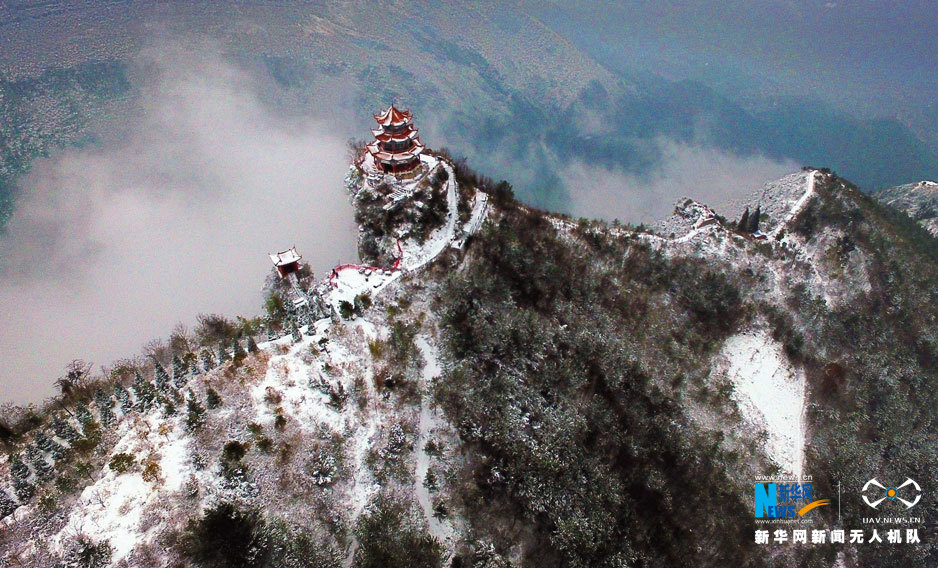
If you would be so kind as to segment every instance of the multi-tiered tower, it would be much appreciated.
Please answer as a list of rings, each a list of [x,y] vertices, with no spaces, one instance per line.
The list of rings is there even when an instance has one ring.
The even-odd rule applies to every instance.
[[[426,149],[420,141],[416,130],[413,126],[412,114],[408,111],[400,111],[392,105],[382,113],[373,116],[381,128],[372,131],[376,140],[367,145],[367,150],[373,158],[376,166],[383,172],[406,178],[414,175],[420,163],[420,154]]]

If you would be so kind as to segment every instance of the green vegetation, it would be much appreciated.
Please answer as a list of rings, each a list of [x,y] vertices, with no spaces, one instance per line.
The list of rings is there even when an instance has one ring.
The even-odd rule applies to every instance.
[[[737,326],[746,311],[734,282],[744,277],[721,273],[692,258],[666,259],[645,246],[607,236],[563,241],[538,213],[512,208],[471,246],[462,271],[450,277],[438,297],[447,349],[456,366],[436,387],[435,397],[476,456],[462,483],[461,500],[477,534],[491,538],[499,551],[525,542],[525,565],[567,566],[638,565],[680,565],[690,558],[703,565],[744,565],[762,560],[744,520],[751,512],[735,480],[749,470],[742,457],[723,448],[721,433],[695,430],[681,408],[691,392],[706,390],[709,361],[720,341]],[[713,502],[720,503],[720,515],[700,516]],[[730,402],[725,396],[712,403],[727,411]]]
[[[118,453],[113,456],[109,463],[109,468],[119,474],[124,473],[130,469],[135,463],[135,459],[132,454],[124,453]]]
[[[415,518],[411,512],[412,508],[390,497],[383,496],[378,498],[373,508],[361,517],[355,532],[359,543],[354,559],[354,568],[443,568],[443,549],[441,544],[424,531],[419,520]]]

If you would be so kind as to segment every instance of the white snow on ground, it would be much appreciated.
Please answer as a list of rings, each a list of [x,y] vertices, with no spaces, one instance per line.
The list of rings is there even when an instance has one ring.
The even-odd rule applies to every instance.
[[[453,526],[445,519],[438,519],[434,514],[432,501],[429,491],[424,485],[430,458],[425,451],[425,447],[436,424],[440,419],[429,405],[430,395],[427,390],[435,379],[442,375],[442,370],[435,351],[424,336],[418,336],[415,341],[423,356],[426,363],[423,369],[419,386],[422,393],[416,453],[417,457],[417,465],[415,475],[415,490],[417,498],[428,524],[430,534],[450,548],[454,545],[455,532]]]
[[[775,236],[788,225],[788,223],[801,213],[815,194],[815,187],[816,171],[811,171],[807,172],[806,188],[804,194],[795,202],[786,218],[774,228],[771,234]]]
[[[138,462],[134,470],[119,474],[106,466],[101,477],[93,484],[85,488],[71,511],[66,524],[50,541],[53,548],[61,553],[68,539],[80,535],[86,535],[95,541],[108,540],[113,549],[112,564],[119,561],[132,551],[134,547],[150,538],[140,527],[144,511],[159,501],[161,495],[180,490],[188,472],[186,461],[188,439],[185,435],[181,420],[160,420],[150,417],[124,419],[120,424],[121,440],[112,448],[111,456],[120,453],[131,453]],[[160,481],[148,482],[143,479],[140,464],[144,460],[152,460],[159,464]]]
[[[419,159],[425,166],[424,174],[418,176],[411,180],[402,180],[394,179],[394,184],[396,188],[389,197],[389,202],[383,206],[385,210],[392,208],[397,203],[408,197],[412,196],[421,182],[433,173],[435,169],[442,161],[433,156],[426,154],[422,154]]]
[[[733,397],[744,417],[757,427],[764,429],[768,435],[764,449],[767,455],[777,463],[783,471],[800,477],[802,472],[804,444],[804,410],[805,380],[803,371],[792,366],[784,354],[782,345],[777,342],[764,330],[752,330],[729,337],[726,341],[717,360],[717,372],[724,374],[734,385]]]
[[[367,293],[375,296],[389,284],[401,277],[400,271],[383,270],[377,271],[370,269],[361,270],[357,268],[350,267],[337,271],[337,276],[331,279],[335,286],[324,299],[338,312],[340,302],[346,301],[352,304],[356,296]]]

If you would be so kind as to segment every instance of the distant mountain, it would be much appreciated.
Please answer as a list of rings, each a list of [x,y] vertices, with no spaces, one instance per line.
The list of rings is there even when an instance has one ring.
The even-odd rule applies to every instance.
[[[933,235],[938,237],[938,183],[930,181],[922,181],[917,183],[908,184],[888,189],[877,194],[877,198],[883,202],[907,214],[913,219],[917,221]]]
[[[132,117],[134,88],[150,79],[140,54],[183,48],[182,62],[216,50],[239,63],[267,85],[267,99],[285,112],[328,117],[350,138],[368,127],[363,118],[391,100],[402,101],[422,118],[426,136],[464,156],[492,176],[514,180],[518,196],[524,203],[569,213],[572,203],[565,169],[573,161],[645,175],[661,166],[660,138],[709,147],[746,157],[754,155],[830,167],[867,189],[881,189],[914,179],[938,178],[938,157],[911,130],[893,118],[870,120],[853,117],[812,99],[809,93],[744,102],[731,90],[693,79],[665,79],[654,72],[620,65],[605,38],[605,24],[591,28],[580,21],[601,16],[588,11],[573,19],[532,4],[407,2],[375,8],[368,2],[325,3],[301,2],[286,5],[171,2],[35,2],[6,3],[0,10],[0,80],[0,92],[30,90],[37,80],[49,86],[28,100],[0,98],[0,137],[14,152],[0,164],[0,208],[10,209],[17,177],[33,160],[75,140],[88,140],[111,128],[114,117]],[[78,76],[92,96],[78,93],[66,82],[48,82],[49,75]],[[96,65],[109,69],[106,74],[89,73]]]

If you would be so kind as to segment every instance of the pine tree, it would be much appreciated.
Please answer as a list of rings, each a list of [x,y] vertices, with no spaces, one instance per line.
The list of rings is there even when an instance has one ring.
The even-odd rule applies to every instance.
[[[115,416],[112,409],[113,405],[113,400],[103,390],[99,389],[95,392],[94,400],[97,407],[101,423],[105,428],[109,428],[115,423]]]
[[[235,359],[242,358],[242,359],[246,356],[246,352],[244,350],[242,346],[237,338],[233,338],[232,343],[232,354]]]
[[[761,213],[761,206],[757,206],[756,210],[754,212],[750,217],[748,221],[748,229],[747,227],[749,233],[753,233],[758,232]]]
[[[75,414],[76,418],[78,419],[79,423],[83,425],[89,422],[94,420],[93,416],[87,406],[83,403],[79,403],[76,407]]]
[[[198,401],[195,395],[191,389],[189,389],[187,395],[187,413],[186,424],[189,430],[193,430],[200,427],[204,422],[206,411],[204,407]]]
[[[737,225],[737,230],[740,232],[744,232],[748,230],[749,222],[749,215],[750,215],[748,206],[746,207]]]
[[[253,337],[249,335],[247,339],[247,348],[249,353],[254,354],[258,353],[259,349]]]
[[[76,429],[67,422],[58,418],[55,418],[52,424],[53,430],[56,436],[66,441],[67,443],[72,444],[81,437],[80,436]]]
[[[10,474],[14,480],[28,480],[31,473],[27,465],[22,461],[21,456],[17,455],[12,457],[10,464]]]
[[[121,411],[124,416],[132,410],[133,406],[131,397],[128,391],[121,384],[114,384],[114,396],[117,400],[120,406]]]
[[[219,394],[213,389],[209,388],[206,393],[206,404],[208,409],[214,409],[222,405],[222,400]]]
[[[47,461],[43,453],[35,446],[31,444],[26,447],[25,452],[39,480],[44,481],[51,479],[54,475],[54,470]]]
[[[0,490],[0,521],[1,521],[13,513],[17,507],[14,501],[9,497],[5,491]]]
[[[10,472],[13,479],[14,492],[18,500],[22,503],[28,502],[32,497],[34,493],[34,488],[30,480],[31,472],[27,465],[22,461],[21,457],[17,455],[12,458],[10,464]]]
[[[272,321],[268,320],[265,325],[266,329],[266,334],[268,342],[276,340],[279,337],[275,330],[274,330]]]
[[[211,351],[207,349],[203,349],[201,352],[201,358],[204,371],[207,372],[211,371],[216,365],[214,357],[211,352]]]
[[[292,338],[294,342],[301,342],[303,338],[298,325],[295,319],[291,317],[289,320],[289,328]]]
[[[217,349],[217,353],[219,364],[223,364],[228,361],[230,361],[230,356],[226,349],[223,341],[219,341]]]
[[[14,492],[20,503],[25,504],[31,499],[35,492],[35,488],[31,482],[24,479],[14,478],[13,483]]]
[[[165,393],[168,389],[170,385],[170,378],[168,373],[164,367],[154,358],[154,383],[158,391]]]
[[[36,433],[35,440],[37,447],[43,451],[49,453],[55,461],[58,461],[65,457],[67,450],[60,444],[41,431]]]
[[[140,373],[136,371],[133,389],[137,401],[135,406],[136,410],[147,411],[153,407],[156,397],[156,393],[152,385],[144,379]]]
[[[172,359],[173,379],[173,384],[178,388],[182,388],[188,380],[188,365],[178,355],[174,354]]]

